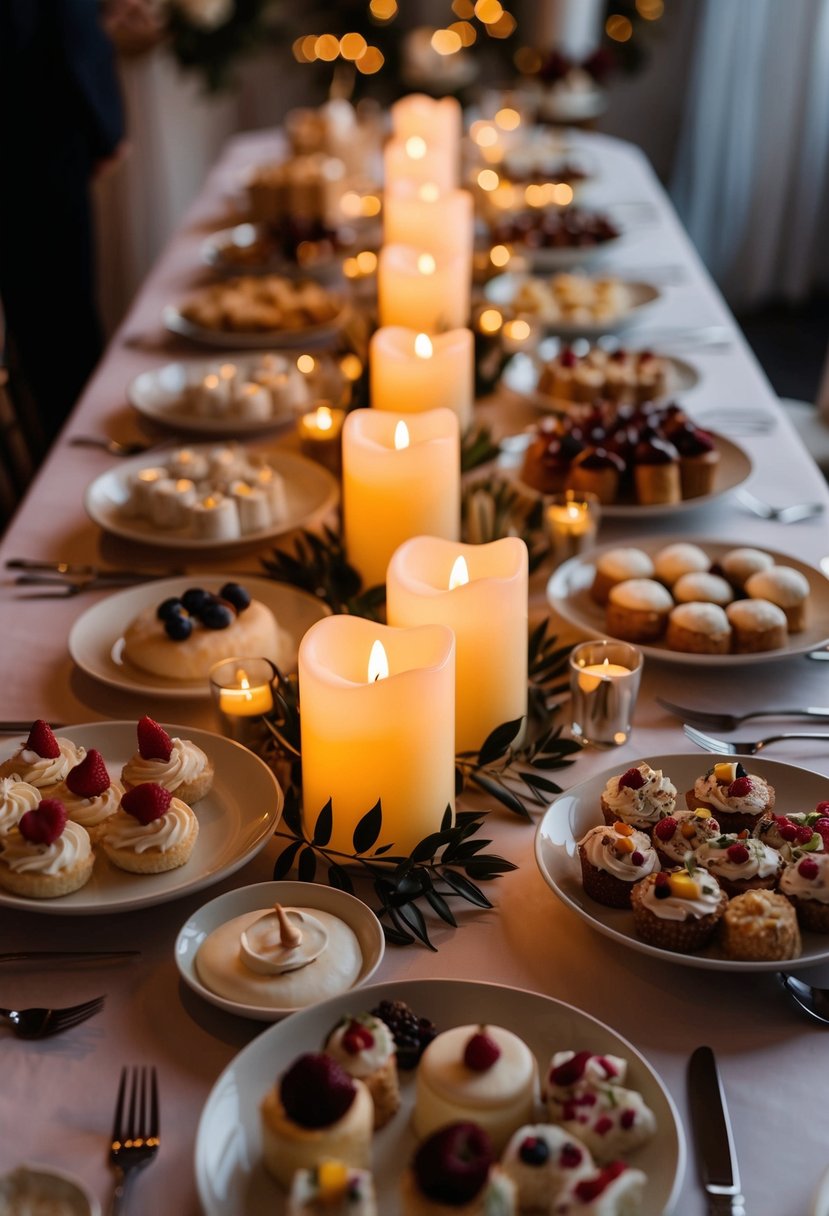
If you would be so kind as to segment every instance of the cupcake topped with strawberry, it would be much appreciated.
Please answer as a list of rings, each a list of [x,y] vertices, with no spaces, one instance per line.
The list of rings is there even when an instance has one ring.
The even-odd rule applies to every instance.
[[[209,793],[213,779],[213,765],[205,753],[192,742],[171,736],[154,720],[145,715],[137,724],[138,751],[126,763],[120,776],[126,790],[147,783],[162,786],[190,806]]]
[[[0,777],[16,776],[20,780],[38,789],[43,797],[50,797],[55,794],[71,768],[80,763],[86,754],[84,748],[76,745],[69,739],[55,736],[49,724],[43,720],[33,722],[27,741],[7,760],[0,767]]]
[[[641,831],[649,832],[659,820],[673,811],[677,792],[671,781],[659,770],[654,770],[644,761],[620,775],[610,778],[601,796],[601,804],[606,823],[611,826],[619,820]]]
[[[56,798],[41,800],[37,806],[23,813],[16,827],[4,836],[0,850],[0,886],[14,894],[37,898],[52,898],[68,894],[84,885],[91,876],[94,862],[89,836],[83,827],[68,820],[65,806]]]
[[[186,863],[192,853],[199,831],[198,820],[190,807],[162,786],[150,782],[128,789],[122,796],[119,809],[107,819],[101,838],[102,847],[111,861],[120,868],[135,873],[159,873],[174,869]]]
[[[716,816],[725,832],[738,832],[745,828],[751,831],[758,825],[762,817],[771,811],[775,802],[775,792],[773,787],[759,775],[748,773],[740,762],[723,761],[717,763],[695,782],[693,789],[686,794],[686,801],[689,809],[694,810],[698,807],[706,807]]]
[[[695,854],[695,863],[712,873],[730,897],[751,889],[774,889],[777,885],[778,876],[781,865],[781,856],[777,851],[755,837],[751,837],[745,829],[738,834],[724,834],[701,846]]]
[[[652,838],[661,863],[669,868],[678,865],[683,865],[688,858],[692,858],[698,847],[722,835],[722,830],[718,821],[707,808],[700,807],[693,810],[677,809],[654,825]]]
[[[70,820],[85,827],[94,843],[101,839],[108,819],[118,810],[124,791],[120,783],[111,781],[103,756],[97,749],[90,749],[82,761],[70,770],[60,790],[60,796],[65,806]]]

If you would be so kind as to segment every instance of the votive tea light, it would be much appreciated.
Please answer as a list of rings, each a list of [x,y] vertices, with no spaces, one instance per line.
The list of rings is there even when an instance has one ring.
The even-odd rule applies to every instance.
[[[271,736],[269,729],[262,719],[272,711],[274,703],[273,686],[278,671],[267,658],[231,657],[214,665],[209,672],[210,689],[221,733],[260,755]]]
[[[556,567],[571,558],[587,552],[595,546],[601,511],[598,496],[588,491],[567,490],[562,493],[545,497],[543,512],[545,528],[551,551],[552,565]]]
[[[234,411],[243,420],[254,422],[266,422],[271,419],[273,412],[272,396],[268,387],[254,382],[242,382],[234,399]]]
[[[571,730],[574,737],[585,744],[601,747],[619,746],[628,740],[642,673],[643,659],[641,650],[627,643],[607,640],[585,642],[575,647],[570,656]]]
[[[304,455],[326,467],[335,474],[339,474],[342,462],[342,430],[345,419],[345,411],[333,407],[327,403],[321,403],[313,410],[301,416],[297,424],[300,448]]]

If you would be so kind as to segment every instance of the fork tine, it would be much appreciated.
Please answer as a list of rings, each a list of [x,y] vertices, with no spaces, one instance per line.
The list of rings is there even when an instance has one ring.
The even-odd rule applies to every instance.
[[[128,1112],[128,1120],[126,1134],[126,1140],[130,1142],[136,1139],[137,1135],[136,1122],[136,1112],[138,1089],[138,1069],[134,1067],[130,1070],[129,1089]]]
[[[149,1136],[155,1140],[159,1138],[160,1130],[159,1103],[158,1093],[157,1072],[155,1066],[151,1067],[151,1095]]]
[[[721,740],[716,739],[706,734],[687,724],[683,724],[683,728],[684,732],[689,739],[705,750],[712,752],[729,752],[729,745],[724,744]]]
[[[123,1144],[123,1139],[122,1133],[123,1129],[123,1114],[128,1070],[124,1066],[121,1073],[117,1097],[112,1136],[113,1143]]]
[[[76,1011],[61,1019],[55,1019],[47,1032],[49,1035],[60,1033],[84,1022],[94,1016],[98,1010],[94,1009],[81,1012]]]

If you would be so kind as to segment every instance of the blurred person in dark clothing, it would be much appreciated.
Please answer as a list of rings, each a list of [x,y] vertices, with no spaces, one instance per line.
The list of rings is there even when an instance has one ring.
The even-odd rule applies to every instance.
[[[103,340],[95,301],[94,242],[90,181],[121,152],[123,137],[123,112],[112,46],[101,28],[98,0],[0,0],[0,295],[7,334],[21,372],[36,401],[44,434],[50,442],[62,425],[101,354]]]

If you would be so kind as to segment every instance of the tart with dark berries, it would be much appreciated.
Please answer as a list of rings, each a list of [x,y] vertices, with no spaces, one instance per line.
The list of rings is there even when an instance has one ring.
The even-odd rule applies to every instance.
[[[516,1210],[514,1185],[497,1164],[494,1147],[485,1130],[473,1122],[459,1121],[442,1127],[427,1138],[417,1149],[410,1168],[403,1176],[401,1187],[401,1206],[403,1216],[444,1216],[449,1212],[464,1216],[488,1216],[492,1212],[511,1213]]]
[[[384,1021],[393,1035],[397,1058],[397,1066],[404,1070],[410,1070],[415,1068],[425,1050],[438,1033],[435,1024],[427,1018],[415,1014],[407,1004],[400,1000],[391,1000],[385,999],[371,1011],[372,1015]]]

